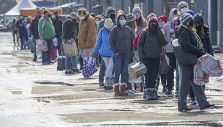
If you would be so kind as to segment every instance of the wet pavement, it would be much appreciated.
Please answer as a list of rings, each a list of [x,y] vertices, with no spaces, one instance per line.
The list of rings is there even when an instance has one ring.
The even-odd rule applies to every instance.
[[[29,50],[23,51],[18,50],[16,46],[14,49],[10,33],[0,33],[0,127],[71,127],[82,126],[101,127],[113,126],[118,127],[125,126],[160,126],[171,127],[175,126],[198,127],[223,127],[223,77],[217,78],[211,78],[210,82],[207,86],[206,94],[210,103],[216,104],[216,108],[203,111],[196,109],[190,112],[184,113],[177,112],[177,100],[176,98],[164,95],[159,89],[160,100],[155,101],[146,101],[142,99],[142,93],[138,92],[134,95],[126,97],[121,97],[115,98],[112,91],[105,91],[98,86],[98,74],[96,74],[89,79],[83,79],[82,74],[77,74],[69,76],[65,76],[64,72],[56,71],[56,64],[42,66],[40,59],[36,62],[32,62],[32,55]],[[223,54],[217,54],[221,60],[223,58]]]

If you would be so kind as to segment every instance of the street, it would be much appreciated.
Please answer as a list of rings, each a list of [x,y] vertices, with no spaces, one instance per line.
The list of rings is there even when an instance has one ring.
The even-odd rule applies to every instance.
[[[57,71],[56,69],[57,63],[50,65],[43,66],[39,57],[36,63],[32,61],[33,56],[29,50],[18,50],[18,48],[13,46],[11,33],[0,33],[0,127],[66,127],[89,126],[96,127],[103,126],[115,126],[119,127],[124,126],[166,126],[164,127],[178,126],[215,127],[223,127],[223,77],[219,78],[211,78],[210,82],[207,86],[206,94],[211,104],[215,104],[216,108],[203,111],[196,109],[186,113],[180,113],[177,109],[177,98],[167,96],[161,92],[161,86],[159,92],[160,98],[156,101],[145,101],[142,97],[143,92],[137,92],[136,94],[126,97],[113,97],[113,91],[106,91],[98,86],[98,73],[94,74],[90,79],[84,79],[81,73],[69,76],[66,76],[63,71]],[[216,54],[216,56],[223,60],[223,54]]]

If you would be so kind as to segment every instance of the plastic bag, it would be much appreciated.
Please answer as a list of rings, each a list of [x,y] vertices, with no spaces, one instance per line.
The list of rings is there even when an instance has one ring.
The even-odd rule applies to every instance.
[[[48,51],[47,42],[45,40],[37,39],[36,42],[36,49],[40,50],[38,51],[44,51],[42,52]]]
[[[87,57],[83,58],[83,69],[82,73],[85,79],[86,78],[87,78],[91,76],[95,73],[96,65],[96,58],[94,57]]]

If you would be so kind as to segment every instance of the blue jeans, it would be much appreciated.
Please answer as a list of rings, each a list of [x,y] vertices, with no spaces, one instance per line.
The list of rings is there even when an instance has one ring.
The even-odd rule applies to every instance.
[[[99,78],[99,83],[104,81],[104,79],[106,68],[105,62],[103,60],[101,56],[99,57],[101,57],[100,61],[100,65]]]
[[[121,83],[128,83],[128,67],[129,63],[130,55],[129,53],[117,53],[113,55],[114,66],[114,70],[115,74],[114,83],[119,83],[119,79],[121,75]]]
[[[42,63],[51,62],[51,56],[50,58],[52,44],[52,39],[48,39],[47,41],[46,39],[47,43],[48,50],[44,52],[42,52]]]
[[[71,71],[73,69],[77,69],[78,58],[77,60],[77,58],[79,57],[75,56],[71,56],[73,57],[66,57],[65,64],[66,71]]]

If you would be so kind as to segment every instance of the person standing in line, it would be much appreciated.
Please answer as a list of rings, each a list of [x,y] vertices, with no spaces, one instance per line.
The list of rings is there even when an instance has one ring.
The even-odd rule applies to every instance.
[[[54,14],[52,16],[52,20],[54,27],[56,35],[57,41],[58,39],[58,44],[56,48],[58,51],[59,56],[61,56],[61,51],[62,37],[62,27],[63,23],[61,19],[58,14],[58,12],[54,12]]]
[[[176,68],[176,58],[174,54],[173,47],[172,43],[173,39],[174,32],[172,28],[171,30],[171,23],[174,18],[178,16],[179,16],[178,10],[176,8],[172,8],[169,14],[169,16],[168,23],[165,24],[163,28],[164,33],[166,38],[168,42],[168,43],[164,48],[165,52],[168,57],[170,61],[170,65],[171,67],[166,75],[167,82],[166,87],[167,91],[164,93],[167,95],[172,95],[172,91],[174,87],[174,71]]]
[[[91,51],[93,47],[94,47],[96,42],[97,30],[95,20],[89,13],[85,8],[81,8],[78,10],[78,14],[81,21],[80,21],[78,37],[78,47],[80,51],[80,54],[83,59],[89,57],[92,51]],[[84,67],[84,64],[83,65]]]
[[[62,31],[63,35],[63,41],[65,44],[70,43],[73,45],[76,45],[75,39],[76,41],[77,39],[77,30],[75,28],[75,24],[74,19],[75,21],[75,14],[73,13],[71,13],[71,15],[67,17],[63,24],[62,28],[63,32]],[[77,63],[78,63],[77,54],[74,56],[66,56],[65,65],[65,74],[72,74],[76,72],[78,72]],[[74,46],[76,47],[78,46]]]
[[[142,11],[137,3],[136,5],[135,3],[132,13],[136,20],[137,28],[136,34],[137,34],[147,26],[146,20],[145,19],[142,13]]]
[[[115,75],[114,84],[114,88],[115,96],[122,95],[128,95],[129,91],[130,91],[128,87],[127,89],[128,79],[128,68],[130,56],[131,53],[134,54],[133,45],[134,38],[134,34],[131,29],[127,26],[126,25],[126,16],[123,14],[119,14],[117,20],[117,25],[111,30],[109,38],[109,43],[110,43],[113,54],[114,69]],[[121,83],[120,85],[119,80],[121,75]]]
[[[38,24],[38,28],[40,39],[41,39],[47,42],[47,46],[48,50],[47,51],[43,51],[42,54],[42,64],[45,65],[50,64],[51,62],[51,58],[50,58],[52,43],[53,43],[52,41],[54,40],[52,40],[55,36],[56,35],[53,24],[51,19],[51,15],[48,11],[44,11],[44,16],[39,20]]]
[[[97,28],[98,33],[100,29],[104,27],[104,23],[107,18],[111,18],[113,22],[114,26],[116,23],[116,10],[112,7],[108,7],[106,11],[105,18],[106,19],[101,20],[99,23],[98,27]],[[106,66],[102,58],[100,57],[102,56],[99,56],[100,60],[99,59],[100,63],[99,78],[99,86],[104,86],[104,79],[106,68]]]
[[[112,75],[113,69],[113,64],[112,53],[111,48],[109,44],[109,35],[110,31],[113,27],[113,23],[111,18],[107,18],[105,21],[104,27],[100,30],[98,34],[97,41],[95,48],[93,51],[93,55],[96,56],[98,53],[99,52],[102,57],[103,60],[106,66],[106,73],[104,81],[104,88],[105,90],[109,90],[113,89],[113,73]]]
[[[27,40],[28,34],[26,28],[26,22],[23,16],[24,15],[20,15],[20,17],[18,21],[16,23],[16,27],[17,27],[19,32],[20,44],[21,50],[24,50],[26,46],[25,47],[25,43]]]
[[[39,11],[37,11],[36,16],[31,23],[31,27],[30,25],[31,29],[31,33],[33,37],[33,38],[35,42],[37,39],[40,39],[38,29],[38,23],[41,17],[41,12]],[[33,53],[34,55],[33,61],[37,61],[37,58],[36,47],[35,45]],[[36,42],[35,43],[36,46]]]
[[[197,100],[200,110],[202,110],[213,107],[214,105],[209,104],[209,102],[208,102],[202,86],[197,85],[193,83],[193,65],[183,65],[181,62],[180,69],[181,67],[182,77],[181,84],[179,92],[178,101],[178,109],[180,112],[184,112],[192,109],[187,106],[187,98],[190,88],[191,86],[193,90]],[[199,57],[205,54],[205,49],[204,51],[203,45],[199,37],[196,33],[194,26],[194,18],[190,14],[186,13],[180,17],[181,24],[179,32],[179,43],[182,48],[183,49],[180,49],[185,51],[185,53],[189,53],[193,54],[198,57]]]
[[[143,98],[144,97],[147,100],[157,100],[158,98],[156,86],[158,74],[159,74],[160,61],[160,57],[161,47],[167,44],[167,40],[165,39],[164,35],[159,26],[157,16],[153,13],[152,13],[148,15],[147,19],[148,25],[146,29],[141,33],[138,44],[138,52],[140,60],[140,62],[144,63],[147,69],[147,72],[145,76],[146,80],[145,85],[146,83],[146,85]]]
[[[14,46],[16,46],[16,42],[17,42],[17,46],[19,46],[19,39],[18,34],[18,30],[16,26],[16,19],[13,19],[12,25],[11,28],[12,33],[13,37]]]

